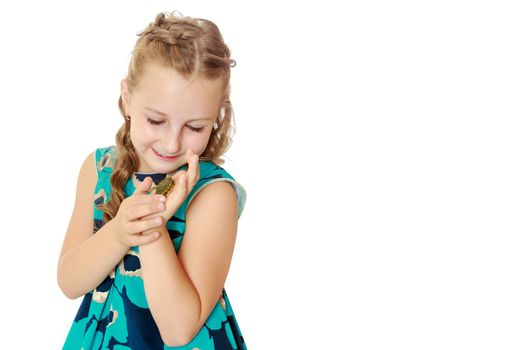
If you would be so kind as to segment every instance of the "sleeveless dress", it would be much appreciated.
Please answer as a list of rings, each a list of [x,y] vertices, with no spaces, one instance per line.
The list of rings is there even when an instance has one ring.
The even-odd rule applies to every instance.
[[[138,350],[161,349],[187,349],[196,350],[219,349],[247,349],[228,297],[224,288],[215,306],[200,331],[186,346],[170,347],[164,344],[148,306],[143,284],[139,254],[139,246],[131,247],[116,267],[99,286],[85,295],[66,339],[63,349],[87,350],[96,349],[129,349]],[[185,216],[188,205],[196,194],[206,185],[218,181],[228,181],[234,186],[238,200],[238,217],[240,217],[246,201],[246,191],[227,171],[211,162],[199,161],[200,176],[192,191],[171,219],[166,223],[174,248],[178,252],[185,233]],[[94,234],[103,226],[101,205],[108,202],[111,193],[110,178],[116,154],[116,146],[96,148],[95,157],[98,179],[94,195]],[[156,184],[164,178],[166,174],[150,173],[135,173],[135,179],[130,178],[125,186],[126,198],[135,191],[135,184],[149,176]],[[183,165],[178,170],[187,169],[187,165]]]

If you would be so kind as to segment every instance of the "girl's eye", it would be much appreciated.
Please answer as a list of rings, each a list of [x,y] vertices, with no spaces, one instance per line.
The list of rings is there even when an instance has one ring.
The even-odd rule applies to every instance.
[[[159,125],[164,123],[164,121],[157,121],[150,118],[147,118],[147,122],[150,124],[155,125]],[[199,133],[200,132],[205,128],[201,127],[196,128],[189,125],[186,126],[191,130],[191,131]]]
[[[147,122],[150,124],[155,125],[159,125],[163,123],[163,121],[158,121],[148,118],[147,117]]]
[[[195,128],[189,125],[187,125],[189,129],[193,131],[193,132],[197,132],[197,133],[201,132],[204,128],[203,127]]]

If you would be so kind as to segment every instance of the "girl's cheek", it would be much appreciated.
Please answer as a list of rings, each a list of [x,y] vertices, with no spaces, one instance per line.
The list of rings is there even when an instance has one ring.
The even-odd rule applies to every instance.
[[[154,138],[158,136],[159,136],[157,131],[153,130],[152,130],[151,126],[145,126],[143,130],[144,137],[150,139]]]

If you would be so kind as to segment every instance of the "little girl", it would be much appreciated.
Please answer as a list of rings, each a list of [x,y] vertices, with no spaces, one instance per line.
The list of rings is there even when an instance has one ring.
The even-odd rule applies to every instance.
[[[211,21],[161,13],[138,36],[126,79],[122,79],[119,105],[124,121],[116,136],[116,145],[97,149],[87,156],[81,168],[78,180],[75,206],[59,258],[57,275],[60,288],[71,299],[84,297],[65,342],[63,349],[247,349],[224,287],[234,249],[238,220],[244,208],[247,191],[220,165],[225,162],[219,158],[229,147],[231,140],[232,107],[229,98],[230,67],[235,64],[217,26]],[[168,193],[160,193],[156,185],[167,176],[173,179],[174,187],[167,186]]]

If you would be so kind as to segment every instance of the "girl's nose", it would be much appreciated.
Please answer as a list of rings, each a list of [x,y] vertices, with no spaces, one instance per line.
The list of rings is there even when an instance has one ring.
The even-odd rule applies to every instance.
[[[165,151],[170,153],[168,154],[172,155],[179,154],[180,152],[180,143],[181,133],[176,129],[167,133],[166,138],[164,141],[164,147]]]

